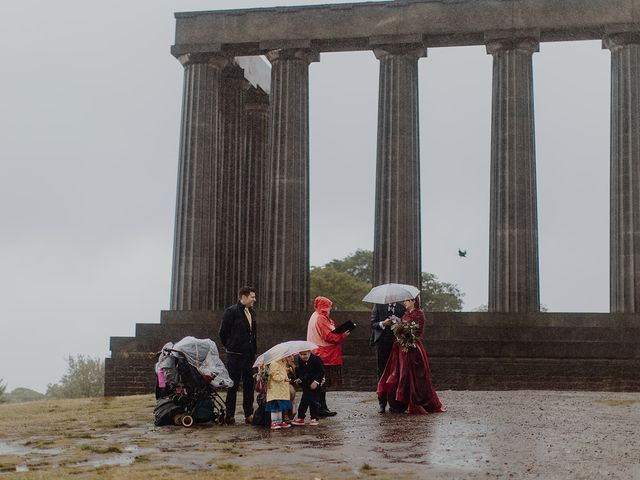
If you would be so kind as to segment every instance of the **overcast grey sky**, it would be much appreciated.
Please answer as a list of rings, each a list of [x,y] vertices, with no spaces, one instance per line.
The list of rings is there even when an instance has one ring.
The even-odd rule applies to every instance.
[[[156,323],[169,300],[183,67],[168,53],[174,34],[173,12],[320,3],[347,3],[335,1],[271,0],[108,0],[3,0],[0,4],[0,142],[0,306],[3,359],[0,374],[10,389],[22,386],[44,391],[47,383],[58,381],[66,368],[65,357],[70,354],[109,355],[109,336],[133,336],[136,323]],[[537,152],[541,301],[552,311],[608,311],[609,108],[610,54],[596,42],[543,44],[534,58]],[[465,309],[471,310],[487,302],[491,60],[482,47],[429,50],[429,57],[420,60],[420,84],[423,269],[459,286],[465,294]],[[372,248],[378,76],[378,63],[371,52],[324,54],[310,69],[311,217],[311,263],[318,266],[360,248]],[[469,251],[466,260],[456,256],[459,247]]]

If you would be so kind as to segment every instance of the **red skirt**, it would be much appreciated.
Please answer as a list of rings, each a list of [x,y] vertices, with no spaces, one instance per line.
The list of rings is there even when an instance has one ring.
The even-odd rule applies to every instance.
[[[433,387],[429,365],[425,350],[420,340],[416,338],[416,348],[411,349],[407,352],[403,351],[399,344],[395,341],[384,371],[377,386],[377,394],[381,397],[386,397],[390,407],[396,410],[403,411],[408,409],[408,413],[423,414],[446,411]]]

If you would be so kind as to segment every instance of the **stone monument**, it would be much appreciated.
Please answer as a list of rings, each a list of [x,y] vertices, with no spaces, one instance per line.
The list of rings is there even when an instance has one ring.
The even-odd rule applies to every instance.
[[[197,332],[214,338],[220,310],[235,299],[237,289],[244,284],[258,285],[263,324],[269,330],[260,341],[280,341],[278,325],[302,335],[309,307],[309,190],[308,67],[325,52],[370,50],[380,62],[374,232],[374,283],[397,282],[419,285],[421,268],[418,85],[418,63],[432,47],[483,45],[493,60],[488,314],[434,314],[428,319],[433,328],[427,341],[435,378],[446,379],[444,388],[537,388],[535,378],[555,381],[545,387],[640,389],[640,196],[636,187],[640,179],[640,95],[640,0],[460,0],[399,0],[380,2],[177,13],[175,43],[170,51],[185,67],[171,306],[157,326],[140,325],[135,339],[112,338],[112,358],[107,360],[107,393],[138,393],[150,387],[135,382],[136,366],[148,368],[143,356],[169,339]],[[533,67],[532,58],[542,42],[600,40],[611,53],[611,314],[540,314]],[[347,351],[359,365],[345,366],[348,386],[373,388],[365,367],[370,357],[364,336],[348,344]],[[270,76],[260,66],[259,55],[271,63]],[[154,330],[155,348],[140,337]],[[263,83],[249,81],[257,70]],[[402,178],[406,189],[391,188]]]

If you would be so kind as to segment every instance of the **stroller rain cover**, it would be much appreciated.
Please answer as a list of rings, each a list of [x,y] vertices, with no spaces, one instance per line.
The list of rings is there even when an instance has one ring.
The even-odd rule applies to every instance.
[[[165,349],[175,350],[181,352],[190,364],[197,369],[200,374],[207,378],[211,378],[210,383],[214,388],[227,388],[233,386],[233,382],[230,377],[220,357],[215,343],[210,339],[198,339],[192,336],[188,336],[173,345],[167,343],[163,348],[163,354]],[[156,373],[162,368],[166,368],[171,360],[167,358],[169,355],[161,355],[155,367]]]

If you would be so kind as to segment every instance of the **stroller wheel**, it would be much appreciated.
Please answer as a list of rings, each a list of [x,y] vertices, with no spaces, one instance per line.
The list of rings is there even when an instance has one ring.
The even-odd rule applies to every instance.
[[[181,417],[181,422],[182,426],[187,427],[187,428],[192,426],[194,422],[193,417],[192,417],[189,415],[185,415]]]

